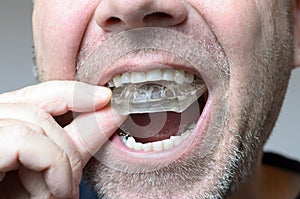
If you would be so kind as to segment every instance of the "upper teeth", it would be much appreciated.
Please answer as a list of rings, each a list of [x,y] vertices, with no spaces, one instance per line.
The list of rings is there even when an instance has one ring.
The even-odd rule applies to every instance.
[[[119,87],[127,83],[141,83],[147,81],[158,81],[162,80],[169,81],[174,81],[178,84],[182,84],[185,82],[192,83],[194,80],[194,76],[192,73],[186,72],[182,70],[177,70],[168,68],[166,69],[155,69],[150,71],[144,72],[127,72],[120,75],[115,76],[113,79],[108,82],[108,86],[111,87]]]

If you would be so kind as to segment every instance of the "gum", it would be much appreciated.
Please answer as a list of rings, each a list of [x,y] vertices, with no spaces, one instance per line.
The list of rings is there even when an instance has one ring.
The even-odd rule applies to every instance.
[[[193,83],[188,83],[178,84],[174,82],[167,81],[147,82],[135,84],[126,84],[122,87],[114,88],[111,103],[111,105],[119,114],[124,115],[139,113],[147,113],[160,112],[171,111],[180,113],[184,111],[202,95],[203,95],[207,88],[203,80],[196,78]]]

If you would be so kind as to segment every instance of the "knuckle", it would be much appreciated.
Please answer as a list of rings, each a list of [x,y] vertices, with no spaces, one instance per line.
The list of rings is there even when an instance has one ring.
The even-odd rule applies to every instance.
[[[44,110],[36,107],[32,106],[32,108],[34,112],[35,117],[37,117],[38,121],[41,121],[39,122],[44,123],[51,122],[53,118],[52,117],[51,115]]]
[[[81,155],[80,156],[79,152],[75,152],[70,158],[70,163],[73,170],[81,170],[83,166]]]
[[[77,172],[78,170],[82,170],[83,164],[82,165],[82,160],[80,155],[79,152],[75,152],[71,154],[69,154],[62,149],[60,148],[58,153],[57,156],[57,160],[61,162],[67,162],[69,163],[72,170]]]
[[[33,135],[34,133],[35,135],[35,131],[29,127],[25,125],[20,124],[16,124],[18,125],[15,125],[10,128],[12,128],[12,132],[13,130],[20,138],[29,137]]]
[[[57,150],[56,159],[60,162],[64,162],[62,163],[69,162],[68,156],[67,155],[63,150],[59,148],[58,152]]]
[[[16,97],[16,101],[19,102],[30,102],[31,100],[32,93],[31,95],[31,93],[32,87],[27,87],[23,88],[19,90],[13,91],[12,94]]]
[[[33,130],[36,132],[34,133],[38,133],[46,136],[46,134],[43,128],[39,126],[35,126]]]
[[[11,124],[3,126],[0,127],[0,132],[1,138],[6,138],[8,142],[11,142],[11,144],[15,144],[17,145],[19,144],[29,137],[31,137],[37,134],[35,130],[34,130],[30,127],[24,124],[20,123],[13,123],[15,124]]]
[[[37,134],[33,129],[23,124],[17,124],[13,125],[7,126],[3,128],[2,129],[3,133],[6,134],[11,142],[16,142],[14,143],[17,147],[18,146],[22,145],[23,142],[29,138],[31,138]]]
[[[16,90],[0,94],[0,103],[7,103],[16,102],[19,100],[16,100],[21,98],[19,96],[23,95],[21,93],[23,89],[19,89],[21,90]]]
[[[25,134],[31,134],[32,132],[41,134],[46,135],[44,129],[40,126],[30,122],[15,119],[5,118],[0,118],[0,127],[8,127],[9,130],[12,131]]]

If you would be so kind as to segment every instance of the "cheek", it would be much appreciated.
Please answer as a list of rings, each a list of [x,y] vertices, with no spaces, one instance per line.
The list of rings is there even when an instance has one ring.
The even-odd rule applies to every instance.
[[[247,57],[247,55],[256,50],[257,47],[261,44],[262,34],[262,23],[259,12],[257,9],[255,1],[238,1],[232,0],[220,1],[216,1],[206,0],[200,5],[204,11],[204,15],[206,19],[211,25],[216,35],[230,60],[235,60]]]
[[[38,67],[43,71],[43,77],[40,79],[47,80],[59,79],[64,80],[71,80],[75,78],[76,68],[76,61],[77,55],[85,29],[93,13],[98,2],[91,0],[79,0],[75,1],[65,0],[64,1],[58,0],[51,0],[47,1],[40,1],[36,2],[33,15],[33,26],[35,46],[36,50]]]
[[[246,80],[251,78],[253,72],[257,66],[252,64],[253,55],[262,49],[266,48],[263,39],[265,37],[264,33],[264,23],[261,18],[261,14],[256,5],[256,1],[244,1],[228,0],[224,1],[210,0],[206,0],[195,4],[200,7],[200,10],[204,10],[203,14],[213,30],[222,46],[227,56],[230,67],[230,98],[232,102],[232,106],[237,109],[237,113],[240,111],[242,102],[239,100],[245,96],[240,96],[238,92],[245,84]]]
[[[204,11],[203,14],[213,30],[222,46],[227,56],[230,67],[231,78],[230,81],[230,87],[233,88],[240,85],[240,84],[254,68],[250,63],[252,63],[253,55],[262,49],[266,48],[263,38],[265,37],[264,33],[264,23],[262,20],[260,11],[258,9],[255,1],[242,1],[228,0],[224,1],[210,0],[206,0],[195,4],[201,8],[199,9]],[[268,13],[264,13],[265,16]]]

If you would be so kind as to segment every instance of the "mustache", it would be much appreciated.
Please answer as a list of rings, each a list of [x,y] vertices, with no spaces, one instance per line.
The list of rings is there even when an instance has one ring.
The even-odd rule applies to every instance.
[[[85,59],[79,59],[77,65],[77,80],[97,85],[101,77],[103,72],[113,65],[114,62],[129,55],[151,52],[167,54],[168,57],[183,60],[184,63],[188,63],[191,68],[199,72],[203,76],[213,77],[219,79],[228,79],[230,74],[229,65],[223,50],[213,33],[208,34],[209,30],[196,38],[195,40],[192,35],[187,35],[175,30],[157,27],[144,27],[120,32],[112,35],[95,47],[92,52],[87,55]],[[225,78],[220,76],[228,76]]]

